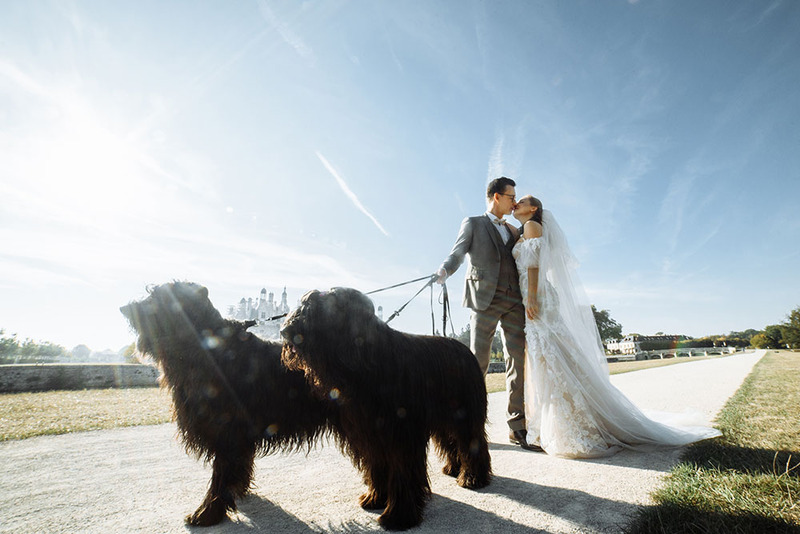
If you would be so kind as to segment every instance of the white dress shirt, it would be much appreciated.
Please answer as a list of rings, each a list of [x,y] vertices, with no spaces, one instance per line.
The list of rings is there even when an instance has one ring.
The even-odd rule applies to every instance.
[[[503,243],[507,243],[511,236],[506,224],[499,223],[494,222],[499,219],[493,213],[487,211],[486,215],[499,231],[503,241]],[[504,219],[500,219],[504,222]]]

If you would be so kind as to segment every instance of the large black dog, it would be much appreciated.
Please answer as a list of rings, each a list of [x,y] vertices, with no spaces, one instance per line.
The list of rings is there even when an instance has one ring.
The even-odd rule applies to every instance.
[[[300,307],[288,316],[281,331],[284,340],[283,361],[289,368],[305,371],[310,383],[319,393],[337,401],[343,447],[363,474],[368,490],[359,501],[365,509],[384,509],[379,521],[386,529],[405,529],[419,524],[430,489],[427,471],[427,444],[431,437],[445,462],[444,473],[458,477],[458,485],[473,489],[487,486],[492,476],[486,435],[487,399],[484,378],[475,358],[468,348],[456,340],[440,337],[413,335],[395,331],[375,316],[373,304],[363,293],[347,288],[336,288],[328,292],[312,291],[303,297]]]
[[[236,510],[235,500],[245,494],[251,486],[255,456],[273,451],[310,447],[314,440],[330,429],[330,401],[318,400],[308,385],[302,372],[288,370],[280,363],[281,344],[262,341],[245,330],[253,324],[223,319],[208,299],[207,289],[194,283],[176,282],[161,285],[149,290],[149,297],[123,306],[121,310],[137,333],[139,351],[153,357],[162,370],[161,383],[171,391],[177,422],[186,450],[213,463],[213,474],[206,497],[197,510],[185,519],[191,525],[211,525],[220,522],[230,510]]]

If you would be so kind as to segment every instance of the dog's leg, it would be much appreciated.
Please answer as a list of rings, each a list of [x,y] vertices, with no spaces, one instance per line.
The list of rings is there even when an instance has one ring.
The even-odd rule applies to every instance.
[[[404,530],[418,525],[421,521],[425,504],[430,494],[430,488],[427,474],[426,441],[410,437],[401,445],[393,444],[392,449],[386,452],[390,455],[389,464],[387,506],[383,513],[378,519],[379,523],[387,530]]]
[[[452,435],[444,431],[438,431],[433,436],[433,440],[438,454],[444,461],[444,466],[442,472],[446,475],[454,477],[458,476],[461,469],[461,464],[459,456],[458,444]]]
[[[368,487],[368,491],[362,495],[359,500],[360,506],[367,510],[384,510],[387,504],[388,470],[385,461],[374,460],[365,465],[364,474],[364,482]]]
[[[477,489],[487,486],[490,482],[492,476],[490,456],[483,423],[470,424],[466,421],[462,428],[459,428],[458,446],[461,468],[457,481],[459,486],[469,489]]]
[[[366,510],[383,510],[387,505],[388,469],[384,447],[376,447],[359,440],[360,436],[356,434],[342,436],[348,443],[348,449],[353,463],[359,467],[362,473],[363,479],[368,491],[360,496],[359,505]]]
[[[217,524],[227,516],[228,511],[236,510],[235,500],[243,496],[249,489],[252,481],[254,460],[254,450],[251,446],[247,447],[241,446],[227,446],[216,453],[213,463],[213,473],[208,492],[203,502],[195,512],[185,519],[188,524],[198,526],[207,526]]]

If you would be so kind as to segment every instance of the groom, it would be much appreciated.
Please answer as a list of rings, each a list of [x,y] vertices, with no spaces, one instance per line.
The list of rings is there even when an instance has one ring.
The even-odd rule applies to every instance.
[[[511,252],[519,236],[518,230],[502,219],[515,209],[515,182],[505,176],[490,181],[487,191],[488,210],[485,214],[464,219],[452,251],[437,272],[440,285],[459,268],[465,257],[469,257],[463,305],[472,310],[470,323],[471,337],[471,347],[485,376],[488,369],[492,341],[499,322],[503,335],[503,340],[506,357],[506,382],[508,395],[507,422],[510,428],[509,441],[529,450],[542,450],[527,444],[524,408],[524,351],[525,343],[524,326],[525,310],[522,301],[516,264]]]

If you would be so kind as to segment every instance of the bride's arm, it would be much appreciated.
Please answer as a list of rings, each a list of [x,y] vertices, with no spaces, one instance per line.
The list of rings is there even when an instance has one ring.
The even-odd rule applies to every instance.
[[[539,311],[537,298],[539,269],[538,267],[528,267],[528,287],[527,302],[525,307],[527,316],[529,319],[534,320],[538,314]]]
[[[526,315],[531,320],[535,319],[539,311],[537,298],[538,288],[539,267],[528,267],[528,290],[526,306]],[[535,221],[529,220],[524,225],[523,230],[523,234],[526,239],[537,238],[542,237],[542,225]]]

